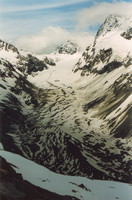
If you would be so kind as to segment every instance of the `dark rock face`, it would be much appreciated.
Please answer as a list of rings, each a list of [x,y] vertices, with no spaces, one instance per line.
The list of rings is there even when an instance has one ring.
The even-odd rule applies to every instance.
[[[128,40],[131,40],[132,38],[132,28],[129,28],[127,31],[122,33],[121,36]]]
[[[117,61],[113,61],[104,66],[102,70],[98,71],[99,74],[102,74],[108,72],[106,73],[113,71],[115,69],[120,67],[121,65],[122,67],[122,63]]]
[[[30,75],[32,72],[43,71],[43,70],[48,68],[44,62],[42,61],[41,61],[35,57],[29,54],[28,57],[27,64],[26,62],[27,69],[27,73]]]
[[[48,191],[33,185],[22,178],[21,174],[16,173],[14,169],[12,167],[4,158],[0,157],[0,199],[3,200],[44,200],[77,200],[75,197],[65,196],[58,195],[54,193]]]
[[[53,59],[46,57],[44,59],[44,63],[49,64],[47,65],[55,66],[56,65]]]

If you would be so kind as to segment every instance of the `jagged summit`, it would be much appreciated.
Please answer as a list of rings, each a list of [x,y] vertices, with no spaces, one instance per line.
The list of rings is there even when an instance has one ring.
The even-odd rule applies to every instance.
[[[126,31],[126,29],[128,29],[132,27],[132,18],[130,18],[117,14],[113,14],[109,15],[99,29],[96,35],[96,39],[97,38],[100,36],[102,36],[102,37],[106,35],[108,32],[118,30],[119,32]]]
[[[72,55],[80,51],[80,47],[76,44],[72,42],[69,40],[64,44],[62,44],[62,45],[57,47],[54,53],[57,54],[57,53],[62,54],[68,54]]]
[[[96,37],[101,36],[99,35],[104,35],[108,32],[120,26],[121,24],[122,19],[123,21],[123,17],[120,15],[116,14],[112,14],[110,15],[106,18],[104,22],[99,29],[96,35]]]

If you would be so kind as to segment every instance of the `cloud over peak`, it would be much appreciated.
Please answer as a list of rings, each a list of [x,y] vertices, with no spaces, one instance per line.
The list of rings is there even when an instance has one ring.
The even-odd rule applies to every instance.
[[[57,46],[62,44],[69,40],[70,40],[78,44],[83,49],[85,49],[93,40],[93,35],[86,32],[71,32],[67,30],[60,27],[56,27],[50,26],[46,28],[45,28],[40,32],[36,34],[27,36],[23,36],[15,40],[14,43],[18,48],[22,48],[24,50],[39,54],[44,53],[50,53],[54,51]]]

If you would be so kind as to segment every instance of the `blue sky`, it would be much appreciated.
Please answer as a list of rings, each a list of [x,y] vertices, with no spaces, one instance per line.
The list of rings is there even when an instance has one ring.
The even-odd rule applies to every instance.
[[[120,1],[116,0],[36,0],[0,0],[0,35],[1,39],[4,39],[8,41],[13,41],[24,36],[28,36],[38,34],[43,32],[41,31],[49,27],[60,27],[60,28],[70,32],[88,32],[94,34],[107,15],[111,14],[111,12],[117,12],[125,14],[125,12],[131,13],[129,8],[131,4],[131,0],[126,0]],[[125,7],[126,5],[126,11],[123,11]]]
[[[2,29],[5,29],[2,31],[8,30],[11,35],[17,36],[17,33],[21,35],[24,34],[28,34],[35,33],[36,31],[48,26],[59,26],[63,28],[65,28],[69,30],[74,30],[76,23],[75,17],[77,12],[92,5],[94,1],[86,0],[52,0],[48,1],[44,0],[36,0],[38,1],[32,0],[1,0],[1,12],[0,16],[1,21],[0,21],[3,26]],[[24,30],[23,27],[24,25],[29,27]],[[16,22],[16,26],[18,27],[15,27],[15,21]],[[21,26],[18,24],[22,24],[22,26]],[[7,21],[7,26],[6,24]]]

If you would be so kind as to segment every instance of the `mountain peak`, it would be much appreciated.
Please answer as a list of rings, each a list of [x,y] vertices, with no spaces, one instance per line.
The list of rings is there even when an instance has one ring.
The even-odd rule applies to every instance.
[[[63,54],[68,54],[72,55],[80,51],[80,47],[75,43],[69,40],[66,42],[66,43],[61,45],[56,48],[55,53],[56,55],[56,53]]]
[[[109,32],[117,29],[121,31],[123,30],[124,31],[128,29],[132,24],[132,18],[129,18],[125,16],[117,14],[112,14],[110,15],[109,15],[99,29],[96,35],[96,39],[97,38],[100,36],[104,36]]]

